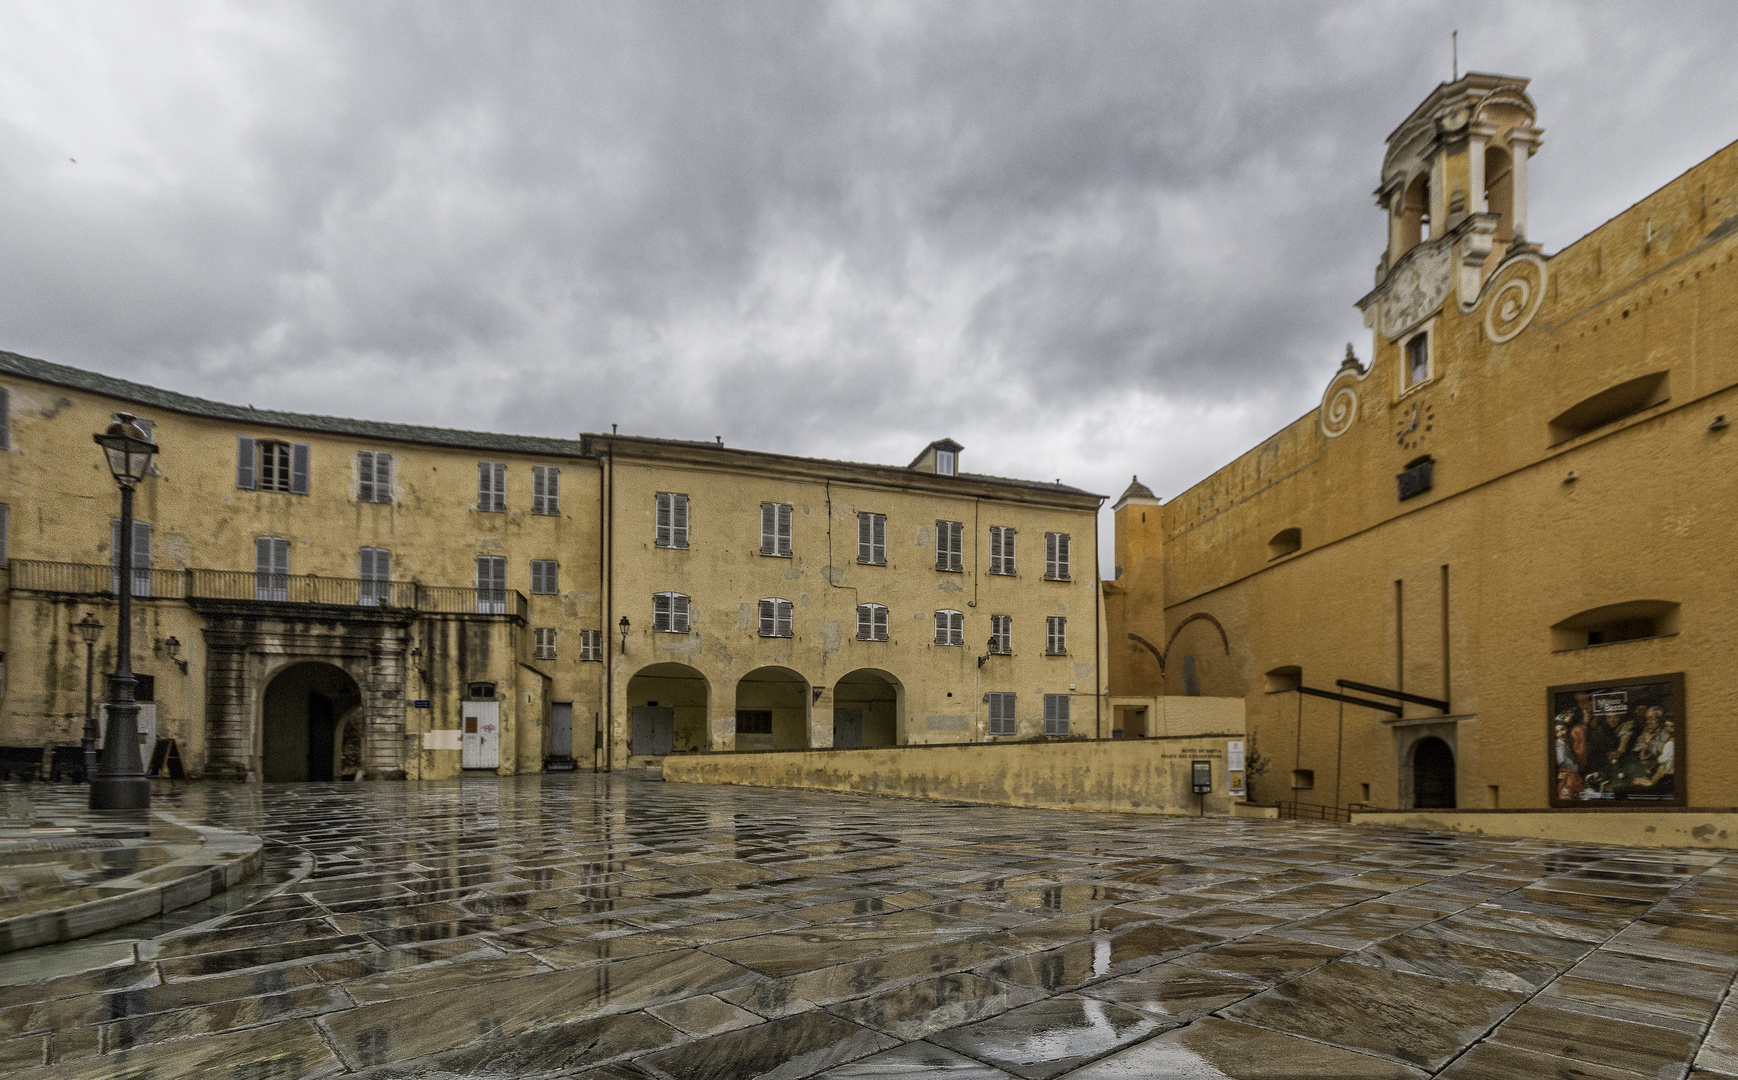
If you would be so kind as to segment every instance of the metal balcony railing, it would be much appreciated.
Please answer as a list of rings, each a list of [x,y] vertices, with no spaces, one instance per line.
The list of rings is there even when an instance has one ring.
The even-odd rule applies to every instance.
[[[412,581],[389,581],[240,571],[139,569],[134,572],[133,596],[178,599],[203,599],[340,606],[387,607],[443,614],[481,614],[529,617],[526,595],[511,589],[424,586]],[[112,566],[15,559],[10,561],[12,589],[62,594],[107,597],[119,595],[119,575]]]

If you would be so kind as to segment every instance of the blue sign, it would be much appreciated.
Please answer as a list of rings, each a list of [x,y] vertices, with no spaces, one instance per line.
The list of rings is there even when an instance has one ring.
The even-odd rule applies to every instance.
[[[422,700],[415,700],[413,703],[413,707],[419,709],[431,709],[431,701],[424,699]]]

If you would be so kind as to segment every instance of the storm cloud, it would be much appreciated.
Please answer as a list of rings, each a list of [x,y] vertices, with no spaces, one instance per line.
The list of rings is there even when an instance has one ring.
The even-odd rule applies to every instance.
[[[831,457],[902,463],[934,437],[958,438],[969,470],[1070,482],[1115,496],[1135,471],[1167,499],[1314,404],[1348,341],[1369,349],[1356,309],[1384,241],[1373,200],[1384,138],[1449,70],[1453,28],[1464,68],[1530,76],[1546,141],[1534,161],[1530,238],[1557,249],[1738,135],[1738,6],[1725,3],[1207,4],[1025,3],[78,3],[0,3],[0,347],[234,403],[551,436],[608,429]]]

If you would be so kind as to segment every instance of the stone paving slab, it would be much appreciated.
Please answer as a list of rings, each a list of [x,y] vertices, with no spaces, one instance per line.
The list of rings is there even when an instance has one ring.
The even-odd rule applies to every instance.
[[[120,816],[91,813],[86,807],[87,787],[6,782],[0,790],[8,816],[0,820],[0,954],[80,938],[194,904],[231,887],[260,870],[262,843],[258,837],[228,829],[192,826],[159,812]]]
[[[0,1072],[30,1080],[70,1077],[582,1077],[592,1080],[933,1077],[960,1080],[1149,1078],[1703,1078],[1738,1077],[1738,857],[1271,820],[1159,818],[941,804],[841,794],[677,785],[585,773],[506,780],[179,788],[163,802],[188,827],[247,830],[304,866],[252,905],[135,943],[126,962],[98,970],[54,969],[52,946],[32,982],[0,986]]]

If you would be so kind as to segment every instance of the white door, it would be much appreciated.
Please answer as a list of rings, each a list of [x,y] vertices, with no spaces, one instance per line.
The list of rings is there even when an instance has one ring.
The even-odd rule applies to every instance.
[[[155,703],[145,703],[137,705],[138,711],[137,722],[142,761],[148,763],[155,746],[157,721]],[[105,743],[108,724],[109,705],[105,703],[98,703],[98,729],[96,747],[99,751]]]
[[[465,701],[462,706],[462,769],[494,769],[499,767],[499,702]]]

